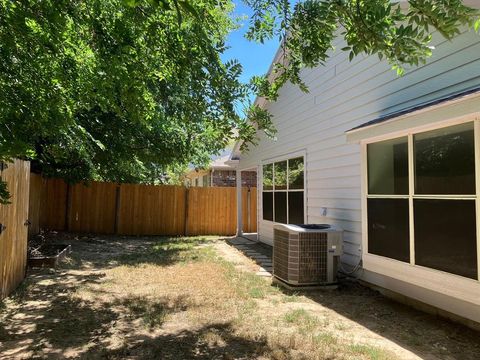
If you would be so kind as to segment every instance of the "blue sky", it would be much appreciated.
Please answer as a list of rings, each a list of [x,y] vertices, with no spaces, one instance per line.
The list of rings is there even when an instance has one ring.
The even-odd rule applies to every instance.
[[[235,59],[239,60],[243,67],[243,72],[241,80],[246,83],[253,75],[262,75],[266,73],[277,50],[279,42],[277,38],[271,40],[262,44],[255,43],[245,39],[244,35],[248,28],[248,19],[242,20],[241,28],[230,34],[227,44],[230,47],[221,58],[225,61]],[[251,9],[243,4],[242,0],[235,0],[236,7],[234,12],[234,16],[238,16],[247,15],[249,18],[252,13]]]

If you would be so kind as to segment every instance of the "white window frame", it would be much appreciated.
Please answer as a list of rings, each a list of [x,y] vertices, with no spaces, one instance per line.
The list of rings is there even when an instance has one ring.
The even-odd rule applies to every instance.
[[[461,117],[437,122],[437,123],[424,125],[365,139],[360,142],[361,148],[361,185],[362,195],[361,199],[362,217],[362,256],[364,269],[423,287],[472,302],[472,303],[480,305],[480,180],[480,113],[473,113]],[[476,202],[477,266],[478,279],[473,279],[415,264],[414,237],[413,200],[417,198],[446,199],[453,197],[442,195],[414,195],[414,168],[413,135],[424,132],[461,124],[469,122],[474,122],[475,169],[476,195],[470,195],[454,196],[455,199],[468,199]],[[375,197],[388,198],[407,198],[409,202],[410,263],[373,254],[368,253],[368,228],[367,199]],[[368,177],[367,144],[374,143],[406,136],[408,140],[409,192],[407,196],[402,195],[378,196],[368,194]]]
[[[260,190],[261,195],[260,198],[261,210],[259,218],[264,222],[268,224],[278,224],[278,222],[263,219],[263,193],[266,192],[273,193],[273,204],[272,202],[273,219],[275,219],[275,199],[274,192],[287,192],[287,222],[289,219],[288,192],[304,192],[303,201],[303,207],[304,215],[303,213],[304,222],[308,224],[307,213],[307,154],[305,149],[300,151],[294,152],[286,154],[276,157],[262,160],[260,167],[261,170],[259,178]],[[275,190],[275,178],[274,163],[278,162],[287,161],[287,180],[289,175],[289,171],[288,160],[298,158],[303,156],[304,166],[304,180],[303,189],[289,189],[289,185],[287,181],[287,189]],[[273,164],[273,188],[270,190],[263,190],[263,166]]]

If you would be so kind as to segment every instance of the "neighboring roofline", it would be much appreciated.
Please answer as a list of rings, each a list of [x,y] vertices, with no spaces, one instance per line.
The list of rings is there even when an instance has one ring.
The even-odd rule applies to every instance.
[[[345,132],[347,135],[358,131],[363,131],[381,124],[384,124],[392,121],[396,121],[402,118],[422,112],[443,105],[447,105],[454,102],[478,95],[480,94],[480,86],[471,89],[446,96],[438,98],[434,100],[425,102],[415,106],[388,114],[377,118],[355,127]]]

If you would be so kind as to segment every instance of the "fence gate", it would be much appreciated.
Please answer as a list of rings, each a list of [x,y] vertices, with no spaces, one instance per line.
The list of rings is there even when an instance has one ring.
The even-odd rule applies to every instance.
[[[26,266],[28,226],[27,225],[29,202],[30,164],[28,161],[16,160],[12,163],[4,164],[0,164],[0,175],[3,180],[7,182],[11,197],[9,205],[0,205],[0,295],[0,299],[6,296],[24,279]]]

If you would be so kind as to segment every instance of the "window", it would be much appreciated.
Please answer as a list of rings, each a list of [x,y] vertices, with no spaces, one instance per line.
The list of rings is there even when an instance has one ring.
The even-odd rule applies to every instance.
[[[280,223],[300,224],[304,223],[304,161],[303,157],[300,157],[268,164],[263,166],[263,191],[262,195],[263,215],[263,219]]]
[[[471,278],[477,278],[475,189],[475,170],[474,127],[472,122],[417,134],[413,136],[415,175],[415,193],[413,199],[413,208],[415,228],[415,263],[424,266]]]
[[[401,138],[374,143],[367,146],[368,171],[368,190],[369,196],[367,201],[369,253],[383,256],[406,262],[410,262],[409,237],[408,180],[408,137]]]
[[[476,187],[475,169],[475,145],[474,122],[468,122],[462,124],[423,132],[367,145],[367,194],[368,252],[374,254],[478,280],[477,238]]]

